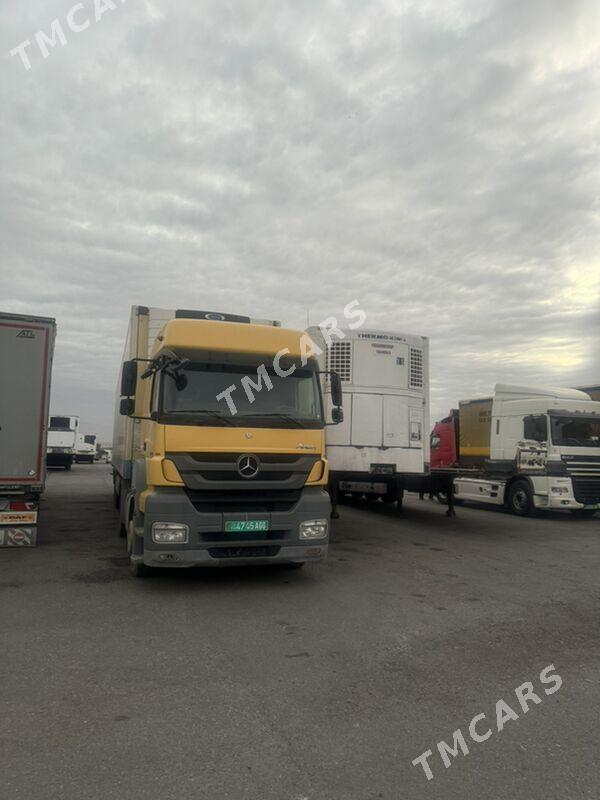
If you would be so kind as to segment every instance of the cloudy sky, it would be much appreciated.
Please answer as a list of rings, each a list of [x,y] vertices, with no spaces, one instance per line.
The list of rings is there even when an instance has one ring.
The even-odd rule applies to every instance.
[[[432,415],[437,418],[459,399],[488,391],[496,381],[574,385],[599,381],[600,4],[594,0],[231,0],[86,0],[69,16],[75,0],[2,0],[0,16],[1,71],[0,310],[55,316],[59,326],[53,382],[53,411],[80,414],[83,426],[110,442],[114,386],[131,304],[212,309],[276,318],[296,327],[317,321],[358,297],[372,326],[430,336],[432,348]],[[63,26],[65,43],[50,48],[36,33],[50,34],[55,19]]]

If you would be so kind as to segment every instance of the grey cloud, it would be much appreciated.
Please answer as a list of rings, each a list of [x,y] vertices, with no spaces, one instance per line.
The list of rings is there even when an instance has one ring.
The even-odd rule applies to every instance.
[[[278,318],[298,326],[336,312],[356,296],[367,310],[370,325],[428,334],[432,342],[433,416],[441,415],[462,396],[488,391],[497,380],[572,384],[598,380],[598,104],[599,12],[594,0],[515,2],[281,2],[127,2],[44,59],[33,48],[29,73],[7,51],[66,13],[73,3],[30,0],[1,13],[3,119],[0,138],[7,160],[2,172],[2,309],[55,315],[60,323],[52,405],[81,413],[85,422],[110,439],[113,388],[130,304],[212,307]]]

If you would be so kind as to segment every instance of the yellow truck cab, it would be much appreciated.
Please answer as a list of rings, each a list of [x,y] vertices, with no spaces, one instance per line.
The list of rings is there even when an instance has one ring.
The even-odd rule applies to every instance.
[[[325,454],[325,424],[319,367],[307,333],[281,328],[278,323],[208,312],[172,311],[133,307],[117,391],[113,451],[114,490],[122,535],[126,535],[132,573],[140,577],[151,567],[217,566],[281,562],[298,566],[323,559],[327,554],[331,505],[327,490],[328,466]],[[329,377],[336,394],[332,417],[336,423],[342,419],[340,383],[334,373]]]

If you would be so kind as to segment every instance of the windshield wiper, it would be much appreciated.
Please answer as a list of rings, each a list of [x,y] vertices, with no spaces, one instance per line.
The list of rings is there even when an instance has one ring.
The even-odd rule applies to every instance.
[[[202,415],[208,416],[218,420],[229,426],[235,427],[235,423],[227,417],[219,412],[212,411],[207,409],[203,409],[181,410],[178,409],[174,414]]]
[[[246,414],[240,417],[246,419],[251,418],[259,418],[263,419],[268,418],[273,418],[280,419],[284,421],[294,423],[297,427],[301,428],[305,427],[300,420],[285,414],[274,412],[264,412],[266,413]]]

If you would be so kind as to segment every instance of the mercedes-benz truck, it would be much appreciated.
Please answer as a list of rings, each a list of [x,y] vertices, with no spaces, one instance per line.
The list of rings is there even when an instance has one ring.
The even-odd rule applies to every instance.
[[[132,574],[142,576],[152,567],[184,567],[284,563],[297,566],[322,559],[327,555],[331,506],[327,489],[328,465],[325,453],[325,419],[318,364],[307,333],[282,328],[277,322],[203,311],[166,310],[136,306],[132,309],[117,389],[112,459],[115,503],[119,511],[119,526],[126,538]],[[334,407],[332,421],[342,418],[339,382],[332,374]]]
[[[44,489],[46,473],[46,445],[52,362],[56,330],[55,319],[0,313],[0,547],[32,546],[36,544],[39,503]]]

